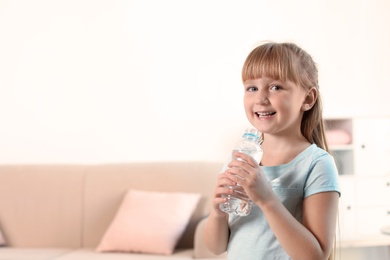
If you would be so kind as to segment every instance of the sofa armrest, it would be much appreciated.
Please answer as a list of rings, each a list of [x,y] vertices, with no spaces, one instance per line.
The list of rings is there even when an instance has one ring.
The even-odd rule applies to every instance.
[[[203,237],[204,228],[207,220],[207,218],[204,218],[198,223],[195,231],[194,240],[194,258],[197,259],[206,259],[204,258],[211,259],[227,259],[227,255],[228,254],[224,253],[220,255],[216,255],[208,250],[208,249],[205,244]]]

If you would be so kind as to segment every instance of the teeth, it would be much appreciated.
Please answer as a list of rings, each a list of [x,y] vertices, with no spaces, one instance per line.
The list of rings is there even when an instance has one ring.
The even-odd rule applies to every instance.
[[[275,114],[275,112],[256,112],[256,114],[260,117],[270,116]]]

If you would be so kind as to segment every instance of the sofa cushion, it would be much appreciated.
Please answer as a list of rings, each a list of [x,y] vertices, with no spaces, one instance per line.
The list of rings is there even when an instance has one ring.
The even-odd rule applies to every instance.
[[[113,221],[106,232],[97,248],[98,252],[110,251],[152,253],[155,254],[164,254],[168,255],[172,254],[177,243],[188,223],[190,218],[198,203],[200,198],[200,194],[192,193],[168,192],[153,192],[130,189],[125,196],[121,205]]]
[[[143,163],[115,164],[89,166],[85,180],[84,209],[83,217],[84,221],[83,230],[83,247],[96,248],[118,210],[124,195],[129,188],[141,190],[168,192],[181,192],[198,193],[202,194],[202,198],[198,204],[183,235],[178,243],[177,248],[192,248],[194,235],[196,226],[199,221],[210,212],[211,206],[211,200],[216,182],[217,176],[221,169],[223,163],[213,162],[147,162]]]
[[[55,259],[58,260],[116,260],[171,260],[169,259],[176,260],[193,260],[193,249],[184,249],[176,250],[173,255],[167,256],[150,254],[130,253],[113,252],[107,253],[100,253],[91,248],[84,248],[76,250],[70,253],[57,258]],[[205,258],[201,260],[206,260]]]
[[[64,247],[68,248],[81,246],[82,212],[82,203],[85,166],[73,165],[0,165],[0,220],[3,233],[6,237],[7,246],[14,247]]]
[[[0,260],[14,260],[12,259],[19,260],[39,260],[56,259],[61,256],[65,255],[74,250],[73,249],[61,248],[24,248],[4,247],[0,249]]]

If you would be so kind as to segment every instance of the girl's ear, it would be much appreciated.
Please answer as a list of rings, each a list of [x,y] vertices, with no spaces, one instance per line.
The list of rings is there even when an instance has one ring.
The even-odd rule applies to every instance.
[[[302,109],[303,111],[307,111],[311,109],[314,105],[317,99],[318,95],[318,93],[317,88],[313,87],[309,89],[309,90],[306,94],[305,100],[304,101],[302,105]]]

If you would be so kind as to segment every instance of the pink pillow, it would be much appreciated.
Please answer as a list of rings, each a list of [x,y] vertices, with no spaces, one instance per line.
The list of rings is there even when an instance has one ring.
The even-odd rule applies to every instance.
[[[1,229],[0,231],[0,246],[4,246],[6,244],[5,241],[5,240],[2,234]]]
[[[326,130],[325,134],[329,145],[340,145],[351,144],[352,140],[351,135],[346,131],[338,129],[333,129],[335,130]]]
[[[130,189],[126,194],[118,211],[115,217],[102,238],[96,250],[99,252],[105,252],[110,251],[147,253],[168,255],[172,254],[177,243],[184,231],[202,195],[193,193],[182,193],[154,192],[135,190]]]

